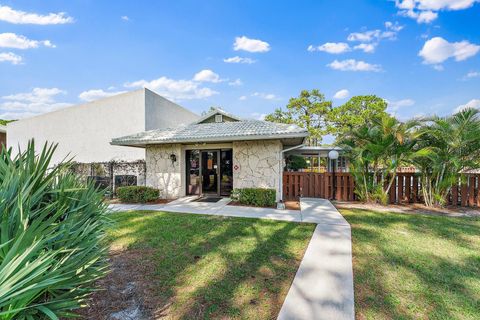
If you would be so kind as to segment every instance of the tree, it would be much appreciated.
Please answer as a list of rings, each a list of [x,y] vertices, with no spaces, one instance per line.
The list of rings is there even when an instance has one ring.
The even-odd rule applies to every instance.
[[[412,134],[417,122],[412,122],[402,123],[395,118],[386,114],[381,117],[375,117],[372,121],[351,129],[344,134],[341,138],[340,143],[347,153],[350,161],[350,170],[354,177],[356,188],[355,192],[361,200],[369,202],[379,202],[383,204],[387,203],[388,195],[392,187],[395,180],[397,169],[401,164],[406,162],[412,153],[413,148],[416,142]]]
[[[419,142],[411,162],[421,172],[422,186],[422,195],[427,206],[442,206],[446,203],[447,197],[453,185],[457,185],[466,176],[462,174],[466,171],[480,168],[480,111],[473,109],[466,109],[451,116],[445,117],[433,117],[424,119],[422,125],[416,132]]]
[[[290,99],[285,112],[281,108],[275,110],[273,114],[267,115],[265,119],[268,121],[286,123],[293,123],[307,129],[309,133],[307,140],[308,145],[318,145],[322,140],[322,136],[327,133],[326,119],[332,108],[332,101],[325,101],[325,97],[317,88],[310,91],[303,89],[298,97]]]
[[[346,103],[338,107],[332,109],[327,118],[329,127],[328,132],[340,137],[350,131],[363,126],[367,126],[371,124],[376,120],[383,118],[387,114],[386,112],[387,104],[385,100],[374,95],[367,95],[365,96],[357,96],[353,97]]]

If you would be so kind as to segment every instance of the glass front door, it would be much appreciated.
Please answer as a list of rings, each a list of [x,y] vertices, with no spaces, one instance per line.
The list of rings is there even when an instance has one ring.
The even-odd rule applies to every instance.
[[[202,194],[219,194],[219,186],[218,182],[219,176],[219,167],[218,163],[219,157],[219,153],[218,149],[213,151],[201,151],[201,156]]]
[[[186,150],[186,195],[198,195],[202,194],[213,195],[230,196],[233,186],[232,151],[232,149],[226,149],[222,150]]]

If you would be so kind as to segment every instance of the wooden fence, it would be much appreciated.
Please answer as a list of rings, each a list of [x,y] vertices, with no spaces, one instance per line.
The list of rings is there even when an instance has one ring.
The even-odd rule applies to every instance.
[[[324,173],[302,172],[284,172],[283,177],[283,198],[286,200],[295,200],[301,197],[312,197],[332,199],[335,191],[335,199],[343,201],[353,201],[357,199],[354,193],[354,183],[353,176],[349,173]],[[422,203],[423,199],[421,190],[422,186],[420,177],[413,173],[398,173],[389,193],[389,203]],[[446,200],[449,205],[461,206],[480,207],[480,174],[467,174],[464,180],[453,187]],[[335,183],[333,183],[333,176],[335,176]]]

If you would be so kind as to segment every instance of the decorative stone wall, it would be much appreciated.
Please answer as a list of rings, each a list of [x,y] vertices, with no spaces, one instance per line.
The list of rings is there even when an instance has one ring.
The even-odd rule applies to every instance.
[[[277,190],[277,202],[280,198],[279,181],[279,173],[281,161],[280,151],[282,150],[282,143],[278,140],[261,140],[257,141],[245,141],[233,143],[233,188],[271,188]]]
[[[170,144],[164,145],[150,146],[146,148],[146,185],[159,189],[160,193],[160,198],[165,199],[174,199],[184,195],[184,188],[182,185],[182,168],[184,171],[182,149],[180,144]],[[172,163],[171,156],[173,153],[176,157],[176,162]]]

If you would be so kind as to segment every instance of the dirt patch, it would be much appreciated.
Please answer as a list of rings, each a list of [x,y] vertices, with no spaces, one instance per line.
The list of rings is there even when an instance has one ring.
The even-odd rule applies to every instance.
[[[159,307],[166,305],[165,301],[159,301],[158,296],[155,291],[155,276],[154,267],[149,257],[156,251],[152,249],[150,250],[134,250],[112,251],[110,254],[110,273],[105,277],[97,282],[96,285],[100,290],[92,294],[88,306],[77,311],[80,316],[85,319],[117,319],[140,320],[152,319],[157,318],[161,312]]]
[[[454,217],[469,217],[480,216],[480,208],[456,207],[451,206],[443,208],[431,208],[421,204],[407,204],[389,205],[385,206],[377,204],[373,204],[357,202],[344,202],[336,201],[332,203],[339,209],[355,209],[370,210],[384,212],[389,212],[409,214],[419,214],[434,215]]]
[[[286,209],[291,210],[301,210],[300,206],[300,202],[298,201],[286,201],[284,202]]]

